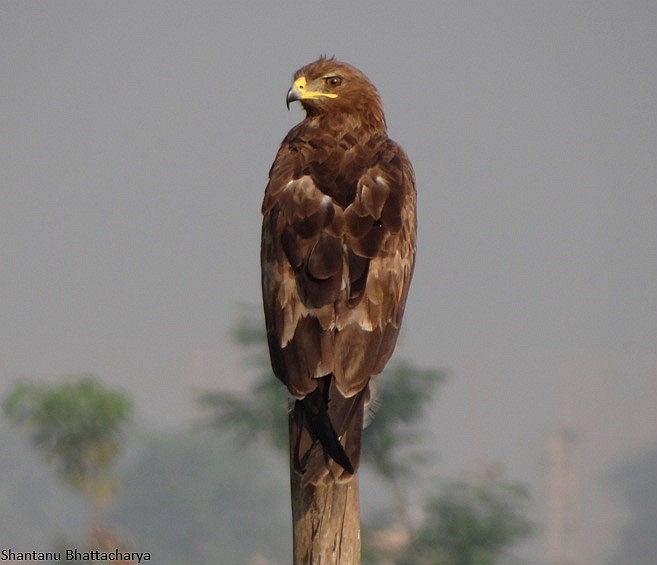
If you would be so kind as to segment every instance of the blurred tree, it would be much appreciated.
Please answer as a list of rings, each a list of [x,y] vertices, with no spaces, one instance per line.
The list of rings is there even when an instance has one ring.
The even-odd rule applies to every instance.
[[[438,495],[429,498],[425,505],[425,517],[420,527],[416,530],[404,556],[397,560],[397,565],[491,565],[497,563],[509,563],[513,560],[506,552],[514,543],[528,536],[532,530],[532,525],[525,515],[529,504],[529,494],[523,485],[503,480],[499,471],[493,468],[486,471],[482,477],[475,476],[446,484]]]
[[[366,465],[386,482],[394,502],[396,515],[406,529],[410,529],[409,504],[403,482],[416,477],[418,470],[426,460],[426,454],[421,448],[425,435],[421,433],[421,423],[425,416],[426,409],[433,397],[437,386],[445,381],[445,371],[418,368],[405,360],[391,366],[372,382],[374,393],[369,416],[370,423],[363,432],[363,459]]]
[[[373,400],[368,409],[366,420],[372,423],[366,427],[364,433],[362,460],[383,479],[397,486],[402,477],[412,476],[414,468],[424,459],[418,448],[422,438],[418,426],[424,417],[425,409],[432,398],[436,388],[445,378],[445,372],[433,369],[420,369],[407,362],[402,362],[388,369],[373,381]],[[288,453],[288,425],[287,416],[281,408],[288,402],[287,389],[274,377],[269,360],[266,335],[262,321],[252,316],[246,316],[241,318],[232,334],[234,341],[248,352],[248,363],[255,371],[255,381],[248,393],[234,393],[222,391],[206,391],[199,396],[199,404],[211,413],[211,424],[218,429],[235,433],[241,443],[249,443],[264,437],[283,453]]]
[[[132,411],[132,402],[125,393],[105,389],[97,379],[89,375],[83,375],[62,384],[38,383],[26,381],[16,382],[3,402],[3,411],[11,422],[28,430],[32,442],[55,467],[59,475],[65,482],[88,498],[97,512],[107,503],[118,484],[118,480],[112,471],[111,467],[122,446],[123,428]]]
[[[253,316],[245,315],[238,322],[232,333],[232,340],[248,353],[247,366],[254,375],[254,383],[247,394],[213,390],[204,392],[198,397],[199,404],[210,413],[211,425],[221,431],[229,430],[236,435],[240,444],[249,444],[262,437],[283,453],[288,451],[288,421],[286,412],[282,409],[288,402],[287,389],[274,377],[269,360],[264,323]]]
[[[364,431],[362,464],[385,481],[394,504],[395,524],[386,529],[364,528],[363,563],[406,565],[488,565],[505,555],[505,563],[511,562],[504,552],[515,542],[530,534],[531,527],[524,515],[528,501],[527,493],[521,485],[502,481],[498,475],[489,472],[483,478],[447,483],[437,496],[427,498],[424,518],[419,526],[412,527],[404,483],[417,475],[426,455],[420,448],[425,437],[421,432],[421,423],[438,385],[445,381],[445,372],[433,369],[421,369],[405,361],[393,365],[373,381],[374,395],[366,420],[371,421]],[[269,364],[266,337],[261,320],[253,316],[244,316],[233,332],[233,339],[248,352],[248,363],[254,370],[254,383],[247,393],[208,391],[199,396],[199,403],[210,412],[212,427],[235,434],[242,445],[260,438],[270,441],[282,454],[288,451],[288,417],[281,408],[287,400],[287,390],[274,377]]]

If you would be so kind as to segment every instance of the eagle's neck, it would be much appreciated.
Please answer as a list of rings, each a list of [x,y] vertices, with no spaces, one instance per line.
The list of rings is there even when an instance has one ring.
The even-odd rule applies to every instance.
[[[324,107],[310,104],[303,104],[306,111],[306,125],[313,129],[332,132],[351,132],[362,142],[372,137],[387,135],[387,126],[381,102],[378,97],[364,97],[330,109]]]
[[[307,132],[317,132],[326,141],[330,139],[346,148],[344,144],[363,147],[371,146],[370,140],[387,138],[387,130],[384,117],[378,118],[372,116],[349,114],[319,114],[317,115],[308,115],[302,123]]]
[[[361,119],[365,114],[357,116],[351,114],[325,113],[307,117],[299,126],[289,143],[293,150],[299,152],[303,174],[309,174],[320,191],[329,196],[344,209],[352,202],[355,195],[358,180],[371,165],[387,142],[387,133],[384,122],[371,116],[366,119]],[[340,175],[336,176],[336,170],[326,165],[328,163],[339,164]]]

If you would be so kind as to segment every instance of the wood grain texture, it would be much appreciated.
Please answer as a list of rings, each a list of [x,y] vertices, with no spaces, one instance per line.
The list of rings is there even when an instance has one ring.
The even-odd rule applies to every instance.
[[[353,474],[347,482],[332,482],[318,485],[308,484],[304,486],[302,474],[298,473],[291,463],[291,483],[293,526],[293,565],[359,565],[361,561],[361,543],[358,476]]]

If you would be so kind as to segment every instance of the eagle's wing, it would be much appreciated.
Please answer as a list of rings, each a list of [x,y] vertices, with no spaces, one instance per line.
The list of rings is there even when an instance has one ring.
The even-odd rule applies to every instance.
[[[340,392],[349,397],[364,387],[370,376],[381,371],[392,353],[399,330],[414,263],[416,239],[415,198],[415,180],[411,165],[403,150],[394,142],[388,141],[375,163],[365,169],[358,181],[354,199],[344,208],[318,188],[312,176],[302,174],[302,155],[283,144],[272,167],[263,205],[262,256],[262,284],[267,330],[277,375],[298,398],[317,387],[314,378],[334,373]]]
[[[358,396],[360,405],[364,402],[370,377],[381,372],[393,351],[398,335],[414,264],[416,237],[416,202],[414,174],[408,158],[396,143],[386,139],[377,155],[377,159],[364,165],[350,199],[341,203],[320,188],[314,174],[304,165],[304,151],[284,141],[272,167],[263,205],[263,222],[261,256],[263,297],[270,354],[275,374],[296,398],[303,398],[317,389],[321,377],[332,375],[335,387],[343,400]],[[332,163],[330,169],[336,172],[332,182],[339,187],[343,170],[338,163]],[[333,412],[339,411],[339,400],[334,400]],[[345,430],[339,426],[334,431],[341,437]],[[344,411],[353,411],[353,407],[345,405]]]

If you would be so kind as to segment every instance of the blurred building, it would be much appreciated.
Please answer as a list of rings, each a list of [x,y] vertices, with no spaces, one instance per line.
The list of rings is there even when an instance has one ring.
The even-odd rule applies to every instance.
[[[579,527],[580,507],[580,475],[578,447],[578,435],[574,430],[566,428],[555,431],[548,441],[547,466],[547,507],[546,552],[548,565],[580,565]]]

